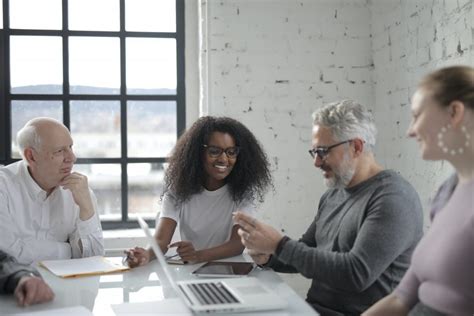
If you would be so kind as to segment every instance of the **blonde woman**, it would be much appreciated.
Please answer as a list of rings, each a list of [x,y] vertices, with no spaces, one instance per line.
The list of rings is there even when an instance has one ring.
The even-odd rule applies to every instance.
[[[410,268],[394,292],[377,303],[368,310],[364,315],[474,315],[474,309],[474,91],[474,67],[455,66],[441,69],[428,75],[422,80],[412,98],[412,121],[407,134],[418,140],[423,160],[445,160],[455,168],[455,174],[442,185],[435,198],[432,210],[432,225],[417,247],[413,255]]]

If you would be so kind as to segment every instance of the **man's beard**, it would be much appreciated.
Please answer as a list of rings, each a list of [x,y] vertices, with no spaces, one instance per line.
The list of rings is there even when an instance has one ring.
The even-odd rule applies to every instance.
[[[352,164],[348,154],[345,154],[342,161],[339,166],[330,169],[334,175],[332,177],[324,179],[327,187],[332,188],[344,188],[348,186],[352,179],[355,173],[355,168]],[[325,167],[323,164],[323,171]]]

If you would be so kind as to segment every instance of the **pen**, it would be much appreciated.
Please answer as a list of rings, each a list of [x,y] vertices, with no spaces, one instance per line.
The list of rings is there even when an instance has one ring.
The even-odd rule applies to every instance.
[[[132,258],[130,255],[130,252],[129,252],[125,250],[124,253],[125,254],[127,255],[123,257],[122,262],[123,265],[127,264],[128,260]]]

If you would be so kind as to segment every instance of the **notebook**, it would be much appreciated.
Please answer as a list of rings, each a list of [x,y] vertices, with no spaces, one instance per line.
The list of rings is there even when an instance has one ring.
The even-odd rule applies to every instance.
[[[173,288],[177,293],[183,302],[195,313],[213,313],[240,312],[283,309],[287,307],[287,302],[265,286],[257,279],[253,277],[236,278],[175,281],[167,264],[164,256],[155,239],[152,235],[147,224],[141,217],[137,217],[138,221],[144,232],[151,246],[164,273],[166,280]]]
[[[64,278],[68,278],[85,276],[98,275],[125,271],[130,269],[129,267],[113,263],[109,260],[101,256],[93,256],[93,257],[59,260],[48,260],[39,262],[39,265],[45,268],[57,276]]]

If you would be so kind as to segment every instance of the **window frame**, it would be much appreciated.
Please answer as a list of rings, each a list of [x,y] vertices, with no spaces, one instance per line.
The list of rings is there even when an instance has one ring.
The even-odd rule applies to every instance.
[[[176,32],[145,32],[125,31],[125,0],[120,0],[120,31],[86,31],[68,30],[68,0],[62,0],[62,30],[9,29],[9,0],[3,0],[3,29],[0,29],[0,70],[0,96],[4,96],[0,100],[0,165],[7,165],[20,159],[12,158],[11,145],[11,100],[43,100],[62,101],[63,117],[63,122],[69,129],[70,125],[70,101],[120,101],[121,126],[120,130],[121,154],[120,158],[78,158],[76,164],[121,164],[121,221],[101,220],[103,229],[114,229],[138,227],[137,221],[130,221],[128,213],[128,182],[127,165],[135,163],[165,163],[168,157],[127,157],[127,101],[176,101],[177,137],[181,135],[185,128],[185,43],[185,0],[175,0],[176,6]],[[62,40],[63,83],[62,94],[12,94],[10,90],[10,37],[15,35],[42,36],[60,36]],[[120,41],[120,68],[121,80],[120,93],[116,95],[76,94],[70,94],[69,88],[69,40],[71,36],[106,37],[118,37]],[[125,44],[127,38],[174,38],[176,42],[177,74],[177,83],[176,94],[158,95],[141,95],[133,94],[127,95],[126,78],[126,48]],[[149,225],[154,225],[155,220],[148,220]]]

